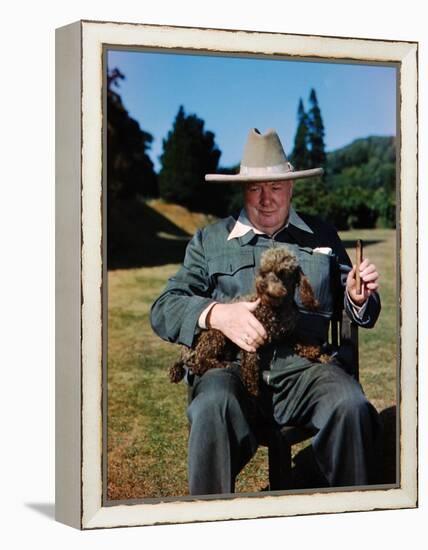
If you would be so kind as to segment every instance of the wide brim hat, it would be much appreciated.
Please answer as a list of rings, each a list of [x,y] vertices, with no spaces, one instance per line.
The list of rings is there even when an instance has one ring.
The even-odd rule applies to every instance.
[[[205,175],[205,180],[211,182],[239,182],[243,183],[258,182],[290,180],[319,176],[323,174],[323,168],[316,168],[296,171],[287,158],[277,133],[274,129],[268,129],[264,135],[257,129],[253,128],[249,132],[238,174],[209,174]]]

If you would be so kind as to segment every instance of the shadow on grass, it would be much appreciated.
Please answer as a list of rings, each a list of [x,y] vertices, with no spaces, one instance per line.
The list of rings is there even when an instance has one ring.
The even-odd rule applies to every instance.
[[[109,208],[107,224],[107,257],[108,269],[123,269],[158,266],[174,263],[182,263],[186,246],[191,236],[166,218],[144,203],[135,201],[117,201]]]

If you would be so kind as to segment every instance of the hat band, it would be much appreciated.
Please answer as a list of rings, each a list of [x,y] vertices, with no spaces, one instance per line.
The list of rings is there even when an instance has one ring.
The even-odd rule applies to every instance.
[[[294,170],[293,166],[288,162],[276,165],[261,167],[252,167],[241,165],[239,174],[242,175],[255,176],[269,174],[273,174],[286,173]]]

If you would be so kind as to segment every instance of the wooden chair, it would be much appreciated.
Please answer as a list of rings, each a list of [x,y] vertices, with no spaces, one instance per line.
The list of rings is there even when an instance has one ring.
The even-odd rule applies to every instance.
[[[308,429],[292,426],[279,427],[272,425],[266,429],[266,436],[260,443],[268,447],[269,483],[269,490],[284,490],[290,488],[292,460],[291,451],[293,445],[300,443],[315,435],[317,430]],[[348,372],[358,380],[359,376],[358,328],[348,317],[343,310],[331,323],[330,332],[331,345],[336,349],[340,348],[341,355],[349,366]]]

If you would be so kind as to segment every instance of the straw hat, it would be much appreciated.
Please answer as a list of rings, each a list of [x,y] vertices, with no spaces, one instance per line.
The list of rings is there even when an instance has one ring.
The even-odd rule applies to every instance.
[[[318,176],[323,174],[323,168],[318,168],[305,170],[295,171],[292,165],[288,161],[279,138],[275,130],[271,129],[267,130],[265,134],[261,134],[259,130],[254,128],[250,130],[244,150],[239,173],[235,175],[219,174],[209,174],[205,175],[205,180],[212,182],[255,182],[278,181],[311,177]]]

